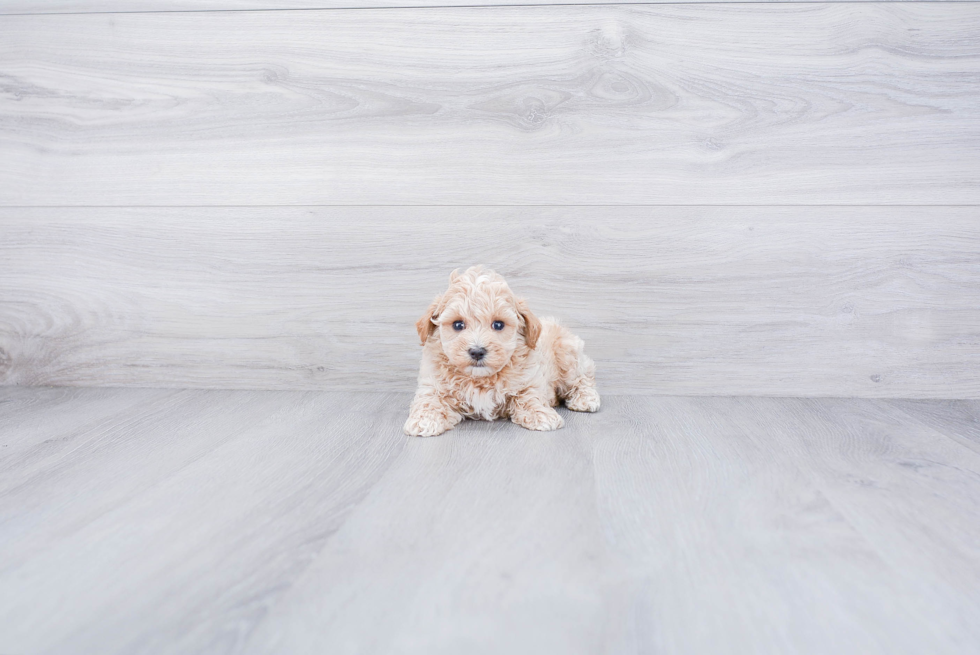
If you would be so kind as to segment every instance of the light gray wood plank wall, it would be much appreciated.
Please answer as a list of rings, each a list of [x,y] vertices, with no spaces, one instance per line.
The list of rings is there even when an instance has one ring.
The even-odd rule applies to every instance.
[[[606,390],[638,393],[833,395],[978,398],[978,209],[980,189],[980,3],[840,4],[386,9],[374,11],[200,12],[6,17],[0,25],[0,203],[11,207],[0,213],[0,383],[152,386],[410,389],[418,355],[410,325],[453,267],[482,261],[501,269],[541,312],[558,314],[586,338]],[[573,203],[581,207],[410,207],[481,203],[493,205]],[[61,210],[20,208],[16,205],[121,207]],[[398,207],[275,207],[309,203]],[[866,203],[923,207],[832,207]]]
[[[6,90],[0,101],[0,205],[517,204],[939,204],[980,202],[980,3],[768,4],[391,9],[374,11],[220,12],[7,16],[0,24],[0,65]]]
[[[676,4],[711,2],[735,2],[744,4],[745,0],[612,0],[537,0],[531,3],[524,0],[279,0],[2,0],[0,4],[0,14],[110,13],[114,12],[205,11],[242,11],[310,9],[360,9],[406,7],[486,6],[535,5]],[[817,2],[820,0],[753,0],[757,2]],[[890,1],[939,1],[952,2],[973,0],[885,0]],[[879,2],[883,0],[838,0],[844,2]]]
[[[619,393],[792,395],[943,398],[980,398],[980,207],[557,207],[543,208],[471,207],[262,208],[9,208],[0,210],[0,378],[4,384],[413,390],[420,349],[413,324],[434,296],[444,290],[450,270],[480,262],[497,268],[540,315],[556,315],[583,337],[597,363],[601,391]]]

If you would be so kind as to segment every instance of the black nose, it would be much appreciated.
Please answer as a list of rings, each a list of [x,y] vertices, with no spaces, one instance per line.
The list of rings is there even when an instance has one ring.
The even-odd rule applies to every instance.
[[[478,361],[484,357],[487,352],[485,348],[481,347],[473,347],[468,350],[468,352],[473,360]]]

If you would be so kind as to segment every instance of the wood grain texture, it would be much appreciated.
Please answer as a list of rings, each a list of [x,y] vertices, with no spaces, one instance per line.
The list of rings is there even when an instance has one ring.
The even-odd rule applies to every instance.
[[[961,444],[980,453],[980,403],[973,401],[951,400],[940,403],[903,399],[891,401],[892,405],[900,409],[909,416],[957,441]]]
[[[965,555],[978,552],[971,516],[976,510],[979,457],[936,433],[906,426],[895,410],[875,401],[720,398],[632,398],[615,407],[615,426],[595,425],[594,468],[607,541],[637,578],[630,606],[637,618],[628,652],[849,652],[968,652],[980,637],[974,619],[980,597],[971,583],[979,567]],[[933,458],[930,466],[908,466],[924,458]],[[866,419],[869,413],[883,420],[881,426]],[[952,524],[935,530],[944,519]]]
[[[74,652],[235,652],[278,595],[292,583],[404,446],[399,426],[405,398],[391,396],[265,392],[175,391],[135,407],[130,400],[148,390],[85,390],[95,401],[110,393],[120,400],[115,415],[101,424],[89,425],[38,412],[34,435],[44,435],[44,441],[6,453],[0,463],[0,648],[9,653]],[[4,396],[24,394],[24,390],[4,390]]]
[[[973,613],[980,607],[980,569],[972,567],[980,560],[980,524],[975,520],[980,504],[976,486],[980,453],[934,429],[895,413],[892,406],[863,401],[834,400],[826,401],[801,400],[783,405],[772,403],[760,412],[756,406],[744,423],[754,426],[753,416],[771,416],[779,432],[798,444],[808,463],[808,472],[819,481],[822,492],[842,512],[848,523],[865,536],[902,582],[910,586],[921,610],[943,608],[920,623],[935,634],[953,635],[968,624],[972,638],[951,639],[954,644],[974,643],[980,632]]]
[[[540,316],[556,315],[583,338],[598,364],[600,390],[610,393],[791,395],[980,398],[980,211],[976,208],[574,208],[319,208],[3,209],[0,213],[0,347],[3,384],[52,385],[413,390],[420,352],[413,324],[455,268],[483,262],[502,273]]]
[[[876,400],[610,397],[595,416],[565,412],[565,430],[535,435],[506,422],[465,422],[442,438],[408,439],[399,433],[410,395],[300,392],[0,389],[0,411],[37,409],[28,445],[2,460],[0,500],[0,641],[7,652],[190,653],[592,653],[601,652],[714,653],[971,654],[980,649],[980,454],[913,419],[896,404]],[[119,410],[98,427],[69,417],[100,415],[114,396]],[[940,419],[947,402],[918,403]],[[52,442],[60,445],[41,459],[26,456]]]
[[[473,0],[0,0],[0,15],[33,14],[184,11],[239,11],[317,9],[363,9],[404,7],[408,8],[425,7],[537,5],[598,5],[613,4],[622,5],[677,4],[709,2],[731,2],[744,3],[745,0],[556,0],[540,0],[533,2],[518,0],[485,0],[481,2]],[[753,0],[757,2],[813,2],[816,0]],[[973,0],[885,0],[890,1],[935,1],[952,2]],[[869,2],[882,0],[838,0],[844,2]]]
[[[555,204],[973,204],[980,196],[980,3],[780,4],[453,8],[419,10],[175,13],[8,16],[0,24],[0,203],[7,205]]]

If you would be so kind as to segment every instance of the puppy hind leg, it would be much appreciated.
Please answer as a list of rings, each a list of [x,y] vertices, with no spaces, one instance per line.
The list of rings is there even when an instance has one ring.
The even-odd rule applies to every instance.
[[[577,337],[572,336],[565,341],[563,352],[559,353],[560,369],[562,376],[560,387],[560,394],[567,408],[574,411],[587,412],[596,412],[600,407],[601,401],[595,385],[595,366],[593,360],[584,353],[584,343]]]
[[[564,399],[565,406],[570,410],[582,412],[596,412],[600,408],[601,402],[600,397],[595,386],[594,379],[586,380],[583,379],[570,389]]]

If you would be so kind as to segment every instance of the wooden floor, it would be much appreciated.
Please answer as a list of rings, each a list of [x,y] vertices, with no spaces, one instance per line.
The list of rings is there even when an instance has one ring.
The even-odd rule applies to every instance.
[[[468,422],[442,438],[418,439],[401,435],[408,395],[337,392],[4,388],[0,401],[0,653],[977,653],[980,641],[980,402],[609,396],[598,415],[566,414],[567,428],[555,433],[533,434],[506,423]]]

